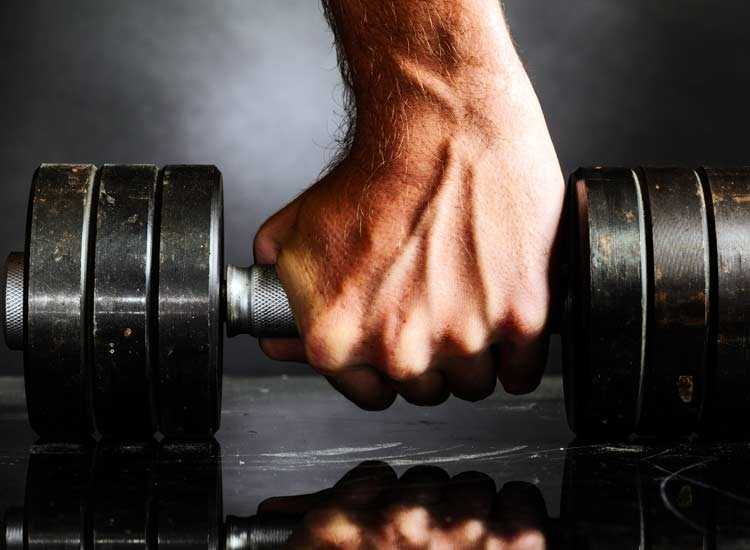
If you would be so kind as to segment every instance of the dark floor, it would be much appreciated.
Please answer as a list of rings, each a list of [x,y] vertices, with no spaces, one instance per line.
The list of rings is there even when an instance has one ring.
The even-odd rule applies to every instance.
[[[35,446],[26,422],[20,378],[0,378],[0,509],[12,508],[7,524],[23,525],[21,507],[25,506],[26,538],[78,540],[84,531],[92,541],[130,541],[128,547],[150,547],[148,539],[173,548],[220,548],[225,536],[227,548],[265,548],[256,537],[285,538],[292,528],[299,547],[309,547],[314,539],[344,517],[363,540],[376,540],[382,548],[388,522],[397,521],[393,511],[418,507],[431,518],[421,537],[470,536],[451,528],[462,521],[477,520],[486,532],[509,539],[521,533],[543,533],[549,547],[582,548],[742,548],[750,539],[750,483],[746,474],[750,459],[746,444],[691,447],[685,443],[668,446],[575,443],[564,421],[559,377],[549,377],[532,397],[509,397],[500,392],[476,405],[453,400],[437,408],[417,408],[400,401],[384,413],[361,412],[330,389],[323,380],[309,377],[248,378],[228,377],[224,385],[223,427],[216,446],[204,445],[88,449]],[[266,499],[315,493],[314,497]]]

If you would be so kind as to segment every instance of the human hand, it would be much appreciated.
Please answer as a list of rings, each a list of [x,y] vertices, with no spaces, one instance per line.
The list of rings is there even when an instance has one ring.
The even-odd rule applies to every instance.
[[[399,394],[416,405],[436,405],[452,395],[474,401],[492,394],[497,376],[509,393],[529,392],[539,383],[546,360],[552,260],[564,193],[563,179],[539,103],[514,49],[497,0],[473,0],[395,3],[389,0],[329,1],[326,5],[336,34],[356,115],[343,157],[325,176],[264,224],[255,239],[255,263],[275,264],[298,323],[300,340],[261,340],[263,351],[273,359],[307,362],[353,402],[366,409],[383,409]]]
[[[332,488],[316,494],[268,499],[259,506],[256,522],[262,524],[265,518],[294,518],[300,521],[287,544],[286,548],[336,548],[344,550],[364,548],[409,548],[452,549],[473,548],[538,550],[546,547],[545,524],[548,518],[545,503],[537,488],[525,482],[509,482],[498,492],[492,479],[478,472],[464,472],[451,478],[443,469],[421,465],[410,469],[399,479],[389,465],[379,462],[365,462],[352,470]]]

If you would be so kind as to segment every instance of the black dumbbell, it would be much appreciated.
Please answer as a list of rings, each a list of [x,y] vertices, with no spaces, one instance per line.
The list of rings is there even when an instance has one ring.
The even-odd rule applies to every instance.
[[[8,346],[24,350],[28,410],[33,429],[45,439],[67,439],[94,434],[116,437],[146,437],[158,431],[170,437],[209,437],[219,428],[221,385],[222,323],[226,322],[228,335],[287,336],[297,333],[294,318],[273,266],[223,267],[222,175],[212,166],[132,166],[42,165],[35,174],[30,202],[25,253],[14,253],[8,258],[3,319]],[[745,274],[750,245],[750,169],[626,168],[579,169],[569,180],[565,221],[562,313],[557,330],[563,335],[566,408],[570,425],[576,433],[612,437],[633,433],[678,435],[698,431],[744,433],[743,414],[750,412],[750,341],[746,317],[750,311],[750,285]]]

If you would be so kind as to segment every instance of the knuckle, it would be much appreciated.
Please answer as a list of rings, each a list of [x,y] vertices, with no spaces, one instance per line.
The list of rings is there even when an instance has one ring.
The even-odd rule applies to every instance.
[[[397,382],[409,382],[421,376],[425,372],[426,367],[415,363],[413,359],[402,353],[396,352],[386,354],[383,360],[381,367],[384,374],[390,379]]]
[[[547,315],[544,311],[534,307],[515,307],[506,317],[503,321],[501,330],[503,339],[508,342],[516,344],[524,344],[532,342],[540,338],[544,333],[546,329],[547,319]]]
[[[325,374],[334,372],[345,366],[336,352],[336,347],[331,338],[327,333],[317,331],[311,331],[305,336],[304,341],[305,351],[310,365],[317,370]]]
[[[266,263],[277,254],[277,245],[270,228],[266,222],[259,230],[256,234],[253,241],[253,250],[256,258],[261,262]]]
[[[341,317],[325,313],[316,316],[315,320],[307,324],[303,339],[306,354],[309,364],[317,370],[325,374],[336,372],[347,366],[352,347],[355,343],[347,334],[343,327],[352,326],[351,320]]]
[[[487,336],[485,331],[474,329],[456,333],[451,336],[452,347],[453,349],[450,355],[456,357],[473,357],[483,352],[487,346]]]
[[[429,369],[431,362],[431,348],[429,340],[421,334],[414,334],[406,335],[402,333],[389,336],[385,334],[378,335],[380,353],[375,363],[381,371],[390,379],[396,382],[406,382],[414,380],[423,374]]]

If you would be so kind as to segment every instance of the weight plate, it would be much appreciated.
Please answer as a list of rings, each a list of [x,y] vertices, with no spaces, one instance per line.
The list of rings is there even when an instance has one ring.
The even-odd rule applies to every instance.
[[[153,514],[151,508],[151,486],[154,482],[154,467],[155,451],[150,445],[101,445],[96,452],[90,507],[90,512],[93,535],[91,550],[116,550],[154,548],[150,530]]]
[[[90,408],[90,384],[87,353],[90,344],[89,301],[91,290],[90,248],[91,222],[95,217],[93,197],[97,194],[96,168],[89,165],[41,165],[34,177],[29,207],[26,251],[27,299],[27,314],[25,357],[25,377],[28,413],[32,428],[43,438],[63,440],[80,437],[93,431]]]
[[[158,170],[153,166],[105,166],[100,169],[97,217],[93,312],[93,372],[94,384],[93,403],[97,429],[104,436],[134,437],[147,438],[156,431],[155,414],[151,407],[151,347],[153,338],[150,332],[154,299],[152,281],[154,224]]]
[[[650,229],[649,265],[650,285],[648,359],[644,375],[644,396],[639,433],[659,432],[675,435],[696,430],[702,402],[708,339],[710,279],[708,229],[703,187],[695,170],[678,168],[648,168],[639,171],[646,199],[647,225]]]
[[[155,522],[154,540],[156,549],[217,550],[224,547],[221,459],[221,450],[215,439],[202,443],[165,443],[159,450],[157,469],[158,482],[153,485],[154,491],[152,498]]]
[[[222,355],[221,306],[221,286],[223,275],[223,212],[222,181],[220,172],[214,166],[172,166],[163,168],[159,258],[158,340],[158,393],[160,430],[165,436],[185,438],[210,436],[218,430],[220,421],[221,367]]]
[[[750,218],[750,169],[705,169],[702,173],[708,184],[712,203],[715,234],[716,309],[715,370],[709,375],[710,409],[711,423],[714,429],[748,433],[746,418],[750,403],[750,278],[747,261],[750,257],[750,234],[747,229]]]
[[[560,548],[593,550],[617,548],[628,549],[640,548],[642,512],[639,508],[638,459],[647,455],[637,449],[624,447],[622,452],[607,451],[606,447],[599,449],[575,440],[565,451],[560,499],[560,522],[568,533],[568,545]]]
[[[90,548],[91,528],[90,529],[88,493],[90,485],[92,454],[85,446],[61,446],[57,447],[44,446],[31,450],[27,474],[25,500],[26,550],[47,550],[52,548],[62,550],[85,550]]]
[[[639,415],[646,325],[645,237],[643,203],[637,178],[631,170],[615,168],[581,169],[570,178],[567,208],[571,234],[569,249],[571,270],[564,327],[564,379],[566,406],[570,427],[579,434],[604,433],[609,436],[632,432],[636,427]]]

